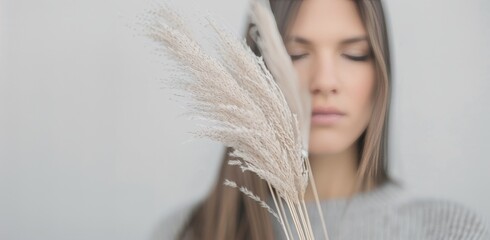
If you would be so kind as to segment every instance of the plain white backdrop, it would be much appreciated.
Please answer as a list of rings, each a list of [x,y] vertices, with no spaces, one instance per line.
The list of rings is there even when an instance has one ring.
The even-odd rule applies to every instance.
[[[162,88],[161,79],[169,76],[166,70],[171,62],[154,52],[154,45],[135,30],[139,15],[152,7],[152,1],[133,1],[1,0],[0,4],[0,239],[11,240],[44,239],[148,239],[161,220],[179,209],[193,204],[206,194],[214,180],[221,155],[222,145],[204,140],[189,141],[193,123],[181,116],[183,108],[170,98],[170,92]],[[460,202],[476,210],[490,220],[490,125],[490,26],[490,2],[483,0],[466,1],[454,0],[391,0],[384,1],[390,28],[394,74],[389,157],[393,174],[420,196],[443,197]],[[240,38],[244,26],[247,0],[208,0],[204,1],[180,0],[173,3],[187,18],[197,20],[196,16],[206,10]],[[199,24],[191,21],[194,30],[200,29]]]

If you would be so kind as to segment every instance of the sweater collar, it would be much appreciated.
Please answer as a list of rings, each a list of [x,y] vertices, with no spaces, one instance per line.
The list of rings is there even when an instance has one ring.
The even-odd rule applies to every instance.
[[[319,201],[324,211],[333,211],[336,209],[342,209],[347,206],[349,210],[371,209],[381,207],[394,202],[400,195],[401,191],[403,188],[400,184],[392,181],[388,181],[369,191],[365,192],[360,192],[351,197],[345,197],[328,199]],[[317,207],[315,201],[309,201],[306,203],[309,208]]]

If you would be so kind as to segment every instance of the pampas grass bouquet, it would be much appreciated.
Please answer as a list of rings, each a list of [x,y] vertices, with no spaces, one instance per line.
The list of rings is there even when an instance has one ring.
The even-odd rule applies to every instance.
[[[232,179],[226,179],[222,184],[235,189],[253,200],[271,214],[280,224],[287,239],[314,239],[313,232],[304,198],[306,188],[310,183],[313,190],[319,215],[323,218],[308,158],[307,148],[309,136],[311,105],[307,89],[299,83],[290,58],[284,46],[268,1],[264,0],[250,0],[249,16],[254,26],[249,33],[261,52],[259,57],[248,47],[244,40],[236,37],[225,30],[208,15],[205,20],[209,26],[209,34],[214,34],[218,40],[214,45],[218,53],[217,57],[205,51],[200,43],[188,28],[185,20],[179,14],[166,4],[161,5],[149,14],[146,20],[146,35],[157,43],[158,49],[177,62],[171,79],[164,82],[186,101],[187,115],[200,124],[200,129],[194,132],[194,136],[218,141],[234,150],[230,153],[229,167],[239,168],[243,172],[251,172],[267,182],[271,199],[262,199],[251,189],[240,185]],[[323,220],[324,239],[328,239],[328,234]]]

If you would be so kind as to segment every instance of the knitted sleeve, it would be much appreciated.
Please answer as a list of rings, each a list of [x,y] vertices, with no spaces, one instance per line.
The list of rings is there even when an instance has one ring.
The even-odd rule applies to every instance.
[[[489,226],[486,220],[484,219],[472,209],[459,203],[448,200],[426,199],[421,199],[411,203],[406,209],[412,221],[416,221],[413,225],[421,226],[420,236],[424,239],[465,240],[490,240],[490,233]]]

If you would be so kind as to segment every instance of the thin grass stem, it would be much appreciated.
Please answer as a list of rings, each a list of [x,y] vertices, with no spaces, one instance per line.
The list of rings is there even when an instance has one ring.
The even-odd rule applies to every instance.
[[[314,196],[318,212],[321,220],[323,232],[325,237],[325,240],[329,240],[328,234],[324,218],[322,209],[320,203],[317,190],[316,185],[313,174],[311,168],[310,162],[308,161],[306,161],[306,162],[310,177],[310,182]]]
[[[304,199],[304,195],[301,202],[302,202],[302,203],[305,214],[306,215],[307,225],[308,226],[313,238],[314,238],[313,230],[312,227],[309,217],[308,211],[306,207],[306,205]]]
[[[275,195],[276,195],[273,189],[272,188],[270,183],[268,183],[269,190],[271,194],[280,219],[280,221],[287,239],[288,240],[290,240],[290,235],[289,237],[288,230],[286,228],[284,220],[280,209]]]
[[[281,208],[281,213],[283,214],[286,224],[287,229],[289,234],[291,237],[291,239],[294,239],[294,236],[293,236],[289,221],[285,212],[284,203],[283,205],[283,200],[278,196],[280,208]]]
[[[302,227],[297,214],[296,209],[294,205],[290,199],[286,199],[287,203],[288,206],[292,215],[292,217],[293,221],[294,221],[298,236],[300,239],[301,240],[305,240],[304,231]]]

